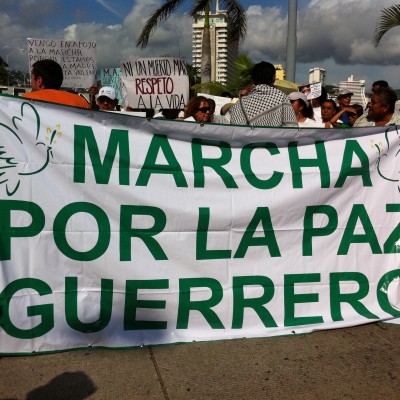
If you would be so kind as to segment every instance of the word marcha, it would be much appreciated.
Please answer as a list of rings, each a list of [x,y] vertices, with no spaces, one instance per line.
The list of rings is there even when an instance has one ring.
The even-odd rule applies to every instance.
[[[89,156],[96,182],[100,184],[108,184],[112,169],[119,169],[119,185],[131,185],[130,177],[131,154],[130,156],[129,130],[111,129],[104,158],[101,158],[95,135],[91,126],[75,125],[74,130],[74,183],[85,183],[87,170],[86,165],[90,162],[85,155]],[[227,168],[232,160],[232,150],[228,142],[194,138],[191,143],[191,152],[195,188],[204,188],[206,176],[205,170],[210,169],[220,177],[226,188],[231,189],[237,189],[238,185],[234,177]],[[140,170],[135,186],[147,186],[152,175],[157,174],[171,175],[177,187],[188,187],[188,183],[180,163],[174,152],[167,136],[154,134],[147,150],[145,160]],[[252,187],[263,190],[273,189],[280,184],[285,174],[278,169],[282,159],[278,158],[276,164],[258,175],[253,171],[252,158],[253,152],[262,150],[266,160],[272,161],[282,153],[274,142],[262,142],[245,145],[240,151],[240,169],[246,180]],[[314,158],[302,158],[299,153],[298,142],[294,141],[288,144],[288,155],[293,189],[303,189],[303,174],[307,174],[310,169],[319,169],[320,188],[332,188],[330,169],[324,141],[317,141],[314,145],[316,154]],[[369,159],[357,140],[347,140],[344,147],[340,170],[333,188],[342,188],[349,177],[360,177],[363,187],[372,187],[369,165]],[[206,149],[211,146],[218,149],[221,155],[212,157],[205,155]],[[162,155],[165,159],[165,164],[157,163],[157,158]],[[118,154],[118,165],[114,164]]]
[[[82,312],[83,305],[78,302],[79,289],[77,277],[65,277],[64,299],[65,321],[69,328],[77,332],[88,333],[103,331],[110,325],[113,314],[122,316],[119,322],[123,331],[154,330],[166,330],[172,322],[176,330],[190,329],[191,315],[196,314],[195,320],[199,321],[199,312],[203,324],[214,330],[225,329],[239,330],[246,327],[246,315],[254,312],[265,329],[278,328],[278,323],[286,327],[322,324],[331,321],[343,321],[342,305],[363,318],[367,322],[390,316],[400,317],[400,310],[393,306],[389,298],[387,289],[392,282],[400,278],[400,271],[396,269],[383,274],[377,284],[369,282],[367,276],[359,272],[334,272],[329,274],[329,282],[321,283],[321,273],[284,275],[284,286],[276,284],[267,276],[262,275],[250,276],[233,276],[228,289],[224,289],[221,283],[217,279],[208,277],[180,278],[178,284],[179,292],[169,293],[170,279],[136,280],[125,280],[124,302],[116,302],[113,307],[114,283],[113,279],[100,279],[100,303],[93,306],[98,300],[93,301],[91,307],[99,310],[96,321],[84,321],[78,316],[87,314]],[[33,278],[22,278],[9,283],[0,294],[0,326],[8,336],[21,339],[31,339],[43,336],[55,328],[55,305],[48,301],[54,292],[48,283],[42,280]],[[41,304],[24,305],[24,299],[19,299],[19,313],[27,318],[33,317],[37,322],[24,329],[14,323],[11,317],[11,305],[15,296],[20,296],[19,291],[35,291],[42,299]],[[283,318],[278,320],[279,312],[276,306],[267,307],[278,291],[283,292]],[[159,320],[138,319],[137,312],[141,309],[158,309]],[[377,304],[387,315],[379,317],[365,306],[367,296],[377,298],[372,304]],[[141,290],[148,292],[154,290],[157,295],[162,290],[166,299],[148,299],[141,297]],[[306,303],[312,304],[313,315],[301,313],[295,305]],[[191,296],[200,289],[210,293],[208,299],[198,300]],[[320,301],[326,286],[330,289],[329,304]],[[253,293],[249,296],[249,289],[261,289],[262,293],[255,297]],[[344,287],[350,284],[356,289],[349,293]],[[168,304],[168,299],[178,306],[173,311]],[[232,309],[232,316],[227,318],[227,314],[222,310]],[[221,303],[225,306],[217,312],[215,307]],[[370,287],[376,289],[374,294],[370,293]]]

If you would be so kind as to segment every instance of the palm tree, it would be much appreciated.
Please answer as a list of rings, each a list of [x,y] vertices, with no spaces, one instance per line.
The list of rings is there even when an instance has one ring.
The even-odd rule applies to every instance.
[[[197,18],[200,14],[204,14],[204,26],[202,42],[202,54],[201,77],[201,83],[211,82],[211,54],[210,31],[210,26],[209,19],[210,9],[215,0],[193,0],[191,9],[188,14],[192,19]],[[227,34],[228,42],[234,44],[244,39],[247,28],[247,17],[244,9],[238,0],[221,0],[222,7],[226,9],[227,16],[229,21]],[[159,23],[166,20],[185,0],[165,0],[164,4],[154,12],[147,21],[138,39],[137,46],[141,45],[142,50],[147,46],[151,34],[155,32]]]
[[[386,32],[392,28],[400,25],[400,5],[393,5],[393,6],[386,8],[381,11],[381,15],[379,16],[375,27],[374,36],[374,43],[375,47],[377,47],[381,39]]]
[[[237,57],[234,62],[235,66],[235,73],[234,78],[228,86],[228,91],[234,93],[237,95],[240,89],[252,83],[251,72],[254,66],[254,63],[249,56],[241,54]]]

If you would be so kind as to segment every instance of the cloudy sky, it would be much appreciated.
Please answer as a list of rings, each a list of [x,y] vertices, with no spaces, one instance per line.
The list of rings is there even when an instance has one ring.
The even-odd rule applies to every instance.
[[[96,40],[99,68],[119,66],[119,60],[133,57],[160,56],[164,55],[185,57],[191,63],[191,21],[185,14],[185,6],[160,26],[144,51],[136,47],[137,39],[146,20],[163,1],[160,0],[1,0],[0,27],[0,55],[5,61],[8,56],[10,68],[28,70],[27,54],[19,49],[26,48],[26,38],[85,40]],[[400,27],[394,28],[384,36],[378,48],[374,47],[372,41],[375,23],[381,10],[399,2],[390,0],[298,0],[296,83],[308,82],[308,70],[316,66],[327,70],[327,84],[334,84],[347,79],[351,74],[356,79],[365,79],[367,92],[375,79],[387,79],[393,88],[400,88]],[[285,65],[288,0],[242,0],[248,15],[248,28],[247,37],[240,47],[240,54],[248,54],[255,62],[264,60]]]

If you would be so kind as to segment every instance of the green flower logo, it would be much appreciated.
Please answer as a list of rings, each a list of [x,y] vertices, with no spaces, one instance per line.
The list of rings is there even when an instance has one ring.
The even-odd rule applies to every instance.
[[[55,129],[47,128],[47,133],[44,138],[46,142],[39,140],[40,126],[40,116],[34,107],[29,103],[25,102],[21,104],[20,116],[12,117],[12,127],[0,122],[0,184],[5,184],[6,192],[8,196],[14,195],[20,187],[21,181],[24,176],[37,174],[43,171],[47,166],[51,157],[53,157],[52,148],[52,144],[57,142],[54,140],[61,135],[59,123]],[[33,142],[35,151],[28,153],[29,145]],[[31,131],[34,130],[34,135],[30,135]]]
[[[378,144],[371,142],[371,147],[375,147],[378,153],[377,170],[380,176],[384,179],[388,181],[395,182],[400,182],[399,165],[399,159],[397,158],[400,152],[400,138],[397,126],[395,131],[386,130],[384,143],[380,142]],[[400,187],[398,184],[398,190],[400,193]],[[389,141],[389,134],[391,134],[391,138]]]

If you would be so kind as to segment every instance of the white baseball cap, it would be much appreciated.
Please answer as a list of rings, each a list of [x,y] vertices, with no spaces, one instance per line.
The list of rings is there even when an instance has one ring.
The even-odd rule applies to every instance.
[[[289,100],[293,101],[298,100],[303,100],[306,105],[308,101],[307,98],[307,97],[304,93],[300,92],[291,92],[288,96]]]
[[[104,87],[103,87],[99,90],[98,97],[100,97],[104,96],[112,100],[115,100],[116,96],[116,92],[114,88],[106,86]]]
[[[346,89],[343,89],[339,91],[337,95],[337,98],[344,96],[353,96],[353,94],[350,90]]]

